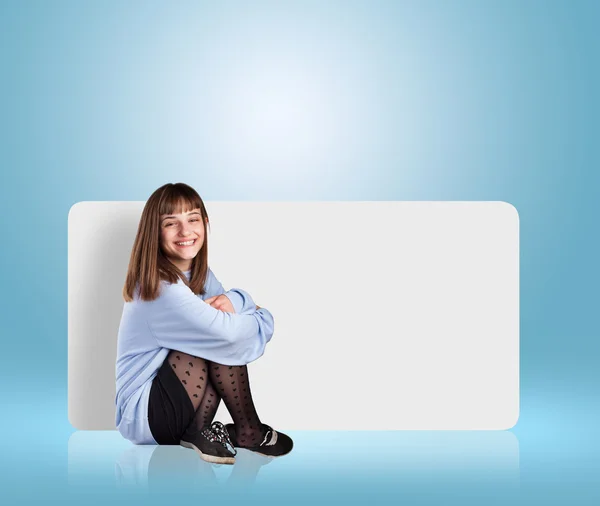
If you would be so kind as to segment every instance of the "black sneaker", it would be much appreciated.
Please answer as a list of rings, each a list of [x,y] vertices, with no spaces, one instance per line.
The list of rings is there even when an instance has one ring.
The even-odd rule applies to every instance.
[[[194,424],[187,428],[180,441],[181,446],[192,449],[199,453],[200,457],[205,461],[218,464],[234,464],[236,452],[225,428],[222,423],[215,421],[208,428],[201,430],[197,428]],[[231,450],[227,447],[231,446]]]
[[[270,457],[279,457],[287,454],[293,449],[293,442],[291,438],[284,433],[276,431],[266,424],[261,425],[266,432],[262,442],[258,446],[250,447],[241,446],[237,443],[235,424],[227,424],[225,427],[229,435],[231,441],[234,447],[242,448]]]

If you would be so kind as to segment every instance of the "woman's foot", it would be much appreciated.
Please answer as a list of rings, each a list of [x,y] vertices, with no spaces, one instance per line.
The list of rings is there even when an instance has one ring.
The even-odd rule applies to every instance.
[[[261,443],[255,446],[249,447],[239,445],[236,436],[236,429],[234,424],[227,424],[225,427],[227,430],[230,439],[234,447],[242,448],[270,457],[277,457],[285,455],[291,451],[293,447],[293,442],[291,438],[284,433],[276,431],[266,424],[262,424],[262,428],[265,433],[264,437]]]
[[[195,450],[200,456],[205,461],[217,464],[234,464],[236,452],[225,428],[222,423],[216,421],[211,424],[211,426],[204,429],[199,429],[193,424],[187,428],[180,441],[181,446]],[[231,445],[231,450],[227,447]]]

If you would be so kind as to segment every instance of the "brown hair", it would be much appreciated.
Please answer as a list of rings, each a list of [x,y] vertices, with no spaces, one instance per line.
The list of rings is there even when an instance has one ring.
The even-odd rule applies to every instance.
[[[205,294],[204,286],[208,271],[208,236],[206,232],[208,221],[208,216],[202,199],[194,189],[183,183],[169,183],[157,189],[150,197],[143,209],[131,254],[125,283],[123,290],[123,296],[126,302],[132,301],[136,290],[139,286],[139,295],[142,300],[149,301],[156,299],[159,295],[160,281],[165,280],[171,283],[176,283],[179,278],[196,294]],[[160,219],[161,215],[187,212],[197,208],[201,212],[204,229],[204,244],[192,262],[189,283],[181,270],[168,260],[160,245]]]

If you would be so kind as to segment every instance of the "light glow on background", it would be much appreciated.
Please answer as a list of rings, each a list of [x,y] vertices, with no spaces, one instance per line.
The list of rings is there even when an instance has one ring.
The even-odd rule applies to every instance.
[[[308,65],[304,66],[282,61],[270,61],[262,67],[247,65],[237,68],[220,90],[221,100],[214,103],[214,128],[221,142],[222,163],[228,166],[238,167],[240,171],[256,170],[256,175],[282,185],[286,179],[299,177],[313,179],[325,168],[332,152],[336,152],[347,128],[341,121],[344,117],[334,89],[327,80],[327,76]]]

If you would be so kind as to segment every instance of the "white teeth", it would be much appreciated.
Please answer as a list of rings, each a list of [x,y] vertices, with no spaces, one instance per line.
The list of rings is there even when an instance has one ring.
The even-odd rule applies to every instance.
[[[192,240],[190,241],[184,242],[180,242],[176,243],[177,245],[184,246],[192,245],[195,241],[196,240]]]

